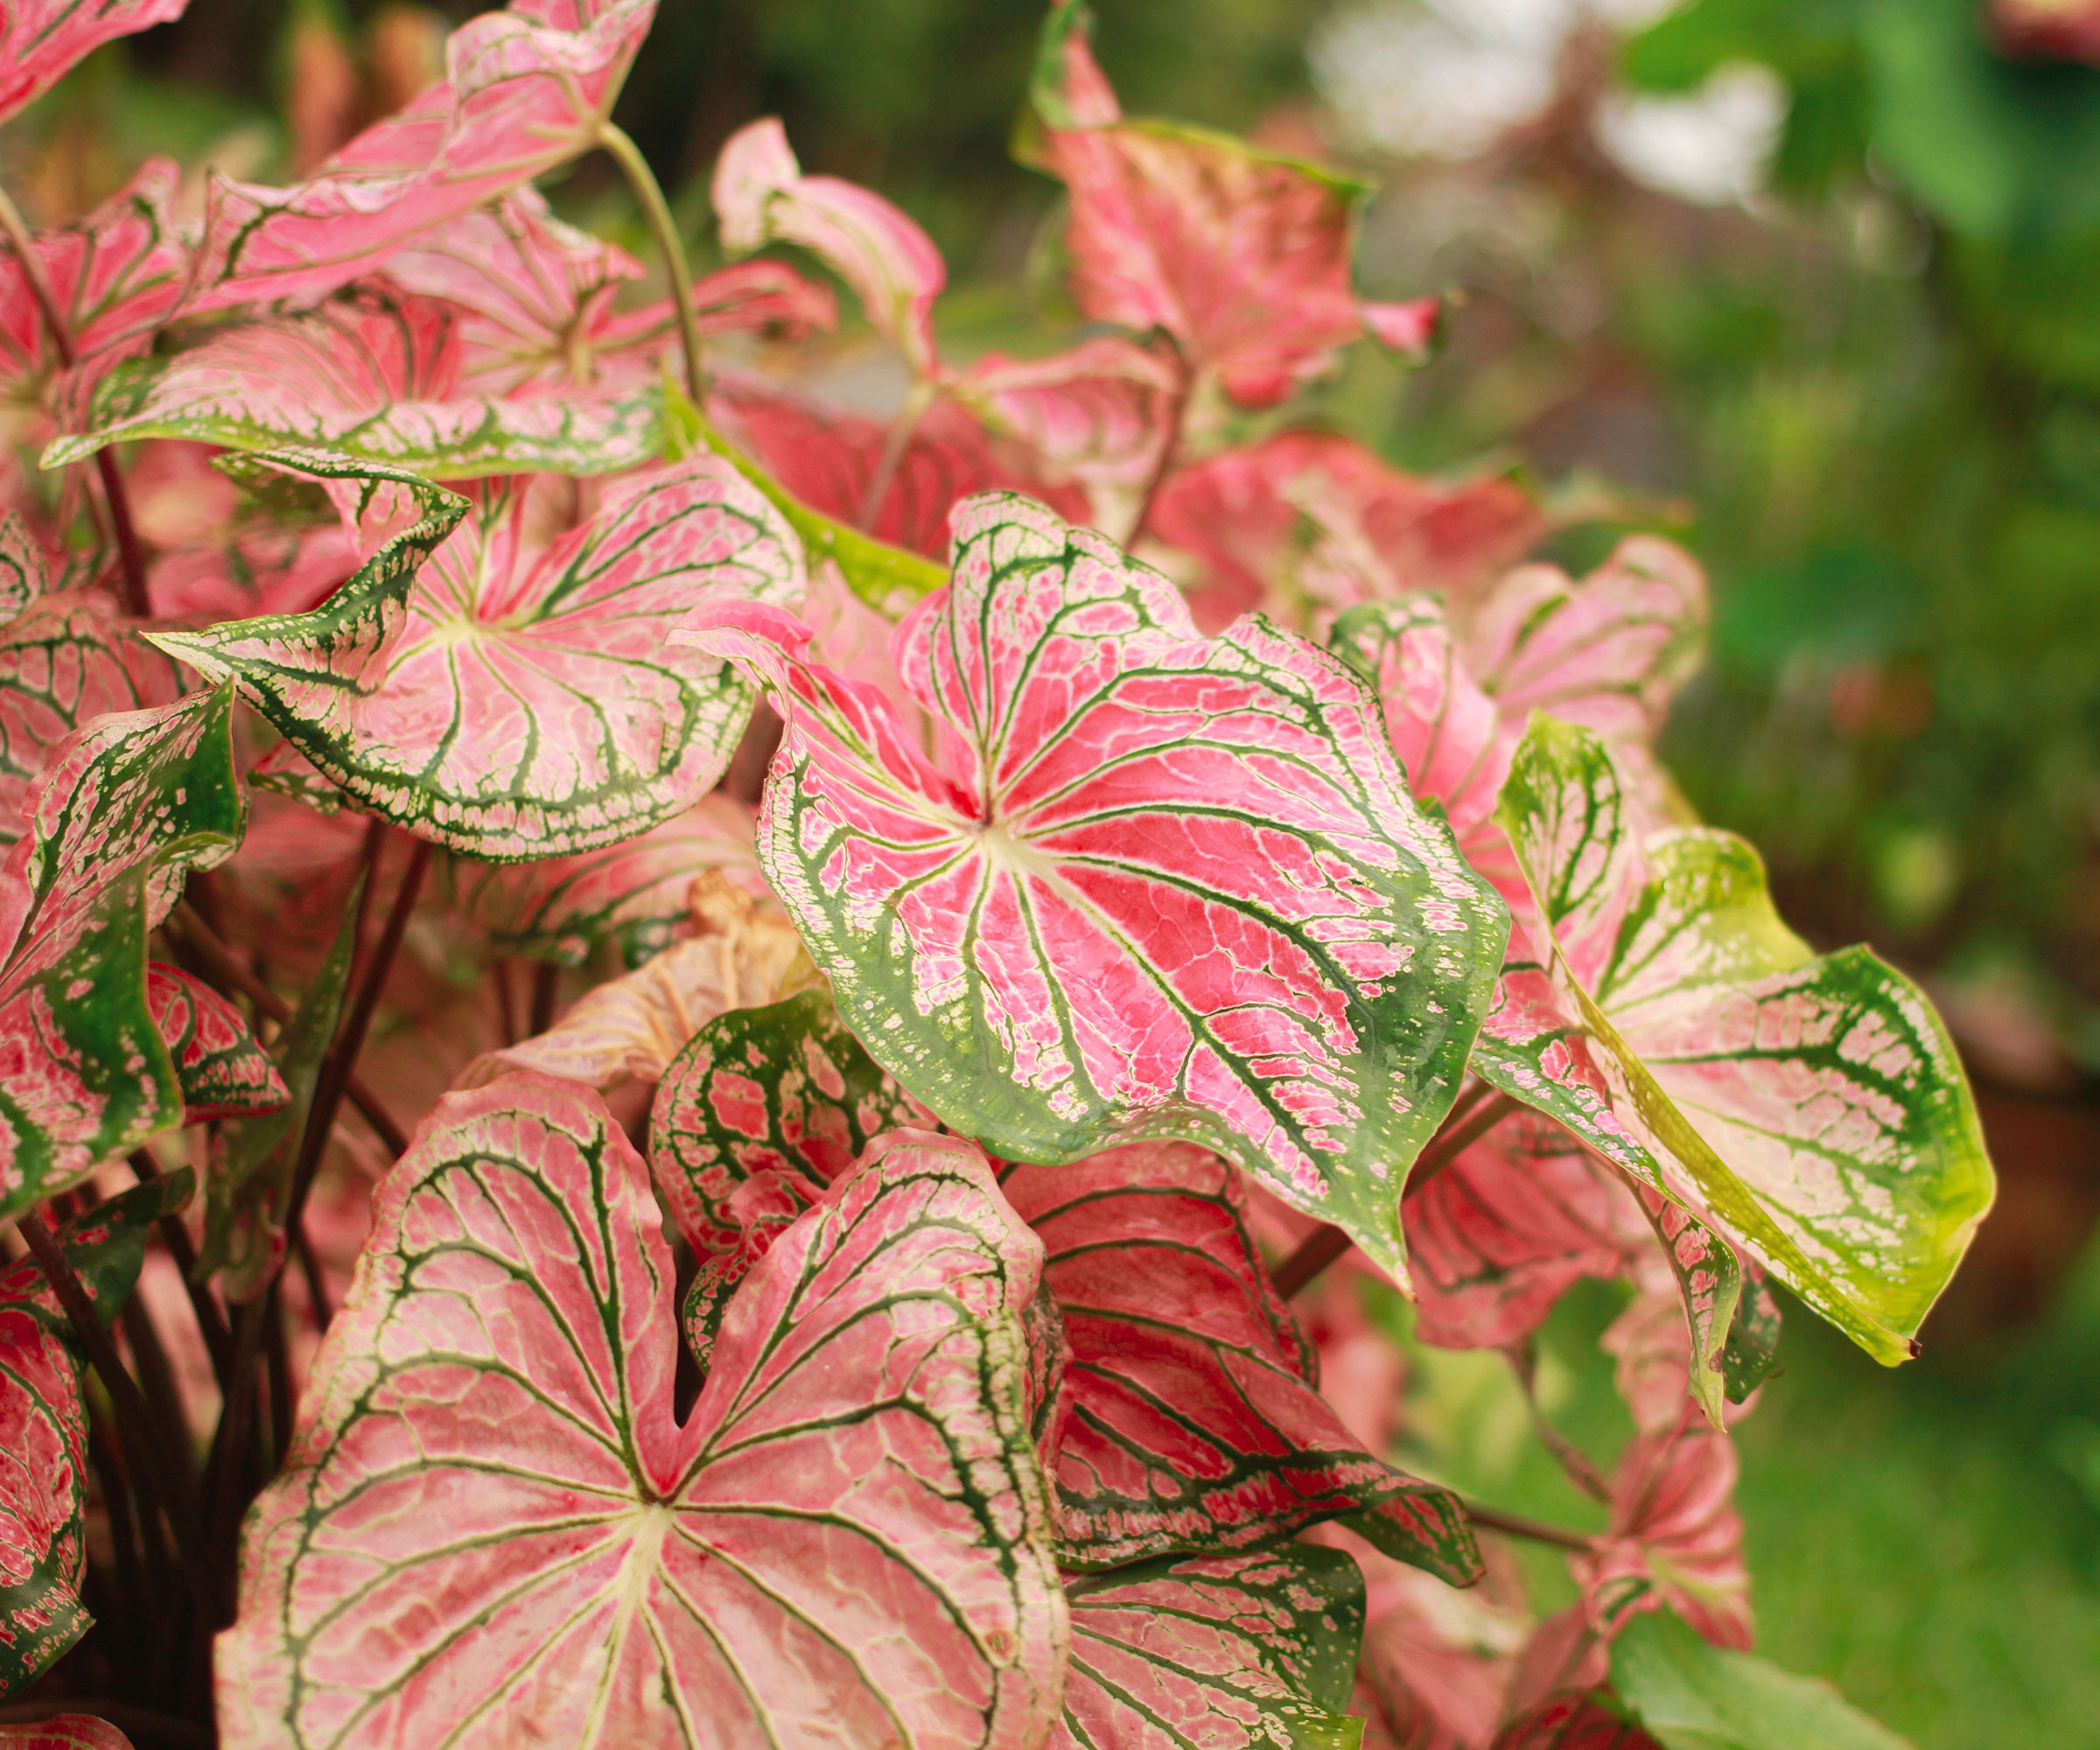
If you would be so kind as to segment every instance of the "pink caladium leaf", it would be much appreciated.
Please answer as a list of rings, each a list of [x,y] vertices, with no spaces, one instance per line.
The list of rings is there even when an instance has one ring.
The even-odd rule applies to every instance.
[[[612,395],[500,399],[461,389],[458,337],[449,305],[360,286],[311,312],[269,317],[226,328],[189,351],[163,359],[127,360],[107,376],[94,395],[88,431],[53,441],[44,454],[46,466],[81,459],[108,443],[149,437],[198,440],[243,450],[316,449],[452,480],[541,470],[578,475],[626,471],[658,458],[666,444],[661,391],[648,382]]]
[[[446,47],[446,79],[424,91],[401,112],[365,130],[308,180],[285,188],[214,179],[205,229],[183,306],[190,314],[224,310],[245,304],[318,298],[379,264],[390,249],[529,181],[593,146],[654,12],[654,0],[607,0],[587,7],[523,4],[484,14],[452,32]]]
[[[939,765],[923,756],[880,696],[805,661],[806,630],[787,614],[741,604],[704,610],[677,638],[745,666],[767,686],[787,724],[760,816],[760,863],[834,990],[842,1016],[887,1069],[950,1126],[1009,1158],[1068,1162],[1124,1139],[1186,1138],[1214,1147],[1301,1208],[1342,1225],[1382,1269],[1404,1276],[1396,1207],[1407,1166],[1451,1103],[1504,940],[1505,911],[1407,794],[1368,694],[1340,662],[1256,620],[1205,641],[1167,580],[1026,500],[989,494],[957,510],[955,582],[900,626],[894,643],[905,683],[933,714],[944,746]]]
[[[579,966],[599,942],[612,942],[630,971],[694,929],[689,895],[696,878],[716,871],[758,899],[766,892],[757,864],[752,808],[718,790],[659,827],[600,850],[518,864],[463,864],[458,872],[461,903],[490,932],[491,942],[502,951]]]
[[[1570,1691],[1550,1698],[1508,1726],[1494,1740],[1493,1750],[1663,1750],[1609,1690]]]
[[[188,0],[11,0],[0,13],[0,120],[10,116],[43,93],[82,58],[104,43],[181,16]]]
[[[1419,350],[1422,324],[1381,304],[1367,318],[1350,285],[1356,203],[1367,186],[1340,173],[1194,126],[1124,119],[1086,43],[1091,18],[1081,0],[1061,0],[1052,10],[1039,56],[1032,124],[1023,139],[1029,158],[1068,185],[1072,211],[1066,238],[1074,296],[1087,316],[1144,332],[1158,327],[1173,336],[1194,367],[1214,375],[1232,399],[1248,407],[1270,407],[1329,366],[1337,349],[1367,333]]]
[[[221,1735],[229,1747],[388,1743],[618,1745],[815,1740],[1018,1746],[1041,1743],[1062,1691],[1068,1622],[1024,1395],[1025,1311],[1036,1292],[1040,1252],[978,1164],[896,1148],[843,1179],[756,1266],[723,1323],[708,1381],[682,1425],[674,1411],[673,1264],[646,1168],[598,1102],[558,1083],[529,1079],[444,1100],[381,1190],[359,1278],[318,1355],[286,1470],[265,1489],[245,1529],[239,1616],[216,1648]]]
[[[930,312],[946,282],[945,264],[925,231],[881,195],[833,177],[803,175],[779,120],[766,117],[744,127],[724,146],[712,182],[713,201],[724,248],[739,255],[779,241],[806,248],[840,276],[859,298],[872,326],[901,350],[914,377],[929,380],[940,368]]]
[[[1608,1639],[1640,1612],[1667,1607],[1682,1615],[1713,1643],[1747,1649],[1753,1638],[1748,1575],[1742,1551],[1742,1521],[1732,1501],[1738,1465],[1730,1436],[1702,1424],[1681,1432],[1638,1435],[1620,1459],[1614,1483],[1611,1528],[1572,1564],[1593,1627]]]
[[[813,973],[795,932],[774,919],[755,914],[749,896],[718,875],[696,888],[702,934],[673,944],[634,971],[592,989],[546,1032],[476,1059],[461,1073],[459,1086],[472,1087],[518,1072],[557,1076],[603,1090],[627,1079],[653,1085],[701,1028],[727,1010],[767,1006],[808,981]]]
[[[721,776],[749,715],[754,694],[724,663],[662,642],[696,601],[718,592],[787,606],[800,601],[804,586],[800,548],[774,510],[722,461],[704,458],[626,477],[606,491],[595,515],[547,542],[539,520],[548,507],[526,480],[486,485],[472,505],[447,494],[313,613],[244,621],[196,633],[157,634],[156,642],[210,677],[235,676],[245,696],[301,754],[363,808],[451,848],[498,861],[581,852],[617,843],[682,813]]]
[[[1893,1364],[1915,1353],[1914,1334],[1992,1200],[1995,1182],[1968,1085],[1943,1025],[1916,986],[1861,947],[1817,957],[1777,918],[1755,850],[1731,835],[1699,829],[1636,836],[1611,752],[1592,732],[1539,717],[1518,749],[1498,814],[1536,898],[1540,964],[1514,963],[1474,1057],[1474,1071],[1564,1125],[1590,1147],[1739,1247],[1879,1359]]]
[[[1046,1741],[1053,1750],[1175,1750],[1199,1744],[1209,1750],[1306,1750],[1354,1744],[1357,1724],[1344,1717],[1363,1615],[1363,1583],[1354,1559],[1340,1550],[1287,1544],[1257,1553],[1162,1559],[1110,1572],[1073,1577],[1068,1585],[1072,1647],[1063,1716]]]
[[[286,1106],[291,1096],[268,1054],[255,1038],[239,1010],[215,991],[177,969],[152,962],[147,967],[147,1000],[172,1059],[189,1123],[263,1115]]]
[[[18,512],[10,511],[0,515],[0,626],[13,620],[50,588],[49,561],[43,546]]]
[[[75,1642],[91,1622],[80,1596],[88,1555],[85,1526],[88,1419],[72,1331],[37,1264],[24,1260],[0,1273],[0,1696],[17,1694]],[[103,1203],[57,1234],[60,1247],[105,1319],[113,1317],[136,1282],[151,1222],[186,1200],[192,1183],[186,1169]]]
[[[0,864],[0,1215],[11,1214],[87,1177],[96,1166],[183,1121],[183,1088],[148,998],[146,937],[177,898],[186,870],[222,862],[241,838],[245,805],[232,748],[230,692],[196,694],[166,708],[102,716],[56,746],[27,794],[25,831]]]
[[[52,1716],[34,1723],[0,1726],[0,1745],[10,1750],[134,1750],[130,1741],[117,1727],[96,1717],[75,1712]]]
[[[176,664],[138,638],[130,625],[116,615],[104,594],[62,592],[38,597],[0,629],[0,843],[12,844],[23,832],[28,788],[53,746],[66,736],[106,712],[131,710],[172,703],[182,690]]]
[[[1216,622],[1259,606],[1288,623],[1314,622],[1349,607],[1420,591],[1468,595],[1530,550],[1549,527],[1541,509],[1512,480],[1494,473],[1443,485],[1396,470],[1353,441],[1331,433],[1287,430],[1252,445],[1222,451],[1173,472],[1164,483],[1146,518],[1154,537],[1199,559],[1205,569],[1194,584],[1199,613]]]

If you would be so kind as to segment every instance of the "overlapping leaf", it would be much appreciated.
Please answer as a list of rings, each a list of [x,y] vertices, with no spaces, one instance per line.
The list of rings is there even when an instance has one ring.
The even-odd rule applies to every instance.
[[[183,1096],[187,1123],[256,1116],[282,1108],[291,1097],[270,1058],[256,1040],[241,1012],[218,993],[175,968],[150,962],[147,969],[147,1000],[172,1057]]]
[[[628,838],[688,808],[720,775],[748,717],[754,694],[722,661],[664,645],[664,636],[696,600],[716,592],[787,606],[799,601],[804,584],[799,548],[775,513],[723,463],[705,458],[626,478],[606,492],[595,515],[542,547],[535,514],[547,508],[523,480],[486,486],[472,509],[454,498],[387,546],[321,608],[307,615],[260,619],[155,640],[211,677],[236,676],[245,696],[309,761],[366,809],[450,847],[499,860],[586,851]]]
[[[1473,1060],[1475,1071],[1556,1119],[1616,1165],[1719,1229],[1880,1360],[1894,1363],[1914,1352],[1917,1326],[1951,1274],[1992,1196],[1993,1179],[1968,1087],[1944,1028],[1917,987],[1862,948],[1817,958],[1776,917],[1754,850],[1726,833],[1665,831],[1636,844],[1610,753],[1592,733],[1540,718],[1518,751],[1500,814],[1536,900],[1549,969],[1513,965]]]
[[[389,249],[521,186],[592,146],[654,12],[654,0],[521,0],[506,11],[482,14],[452,33],[446,46],[446,79],[424,90],[401,112],[364,130],[306,182],[278,188],[214,178],[202,242],[183,307],[195,314],[256,302],[318,298],[379,263]]]
[[[147,934],[178,895],[185,870],[220,862],[239,841],[245,809],[231,745],[231,694],[223,689],[150,710],[103,716],[57,745],[28,794],[25,831],[0,865],[0,1214],[10,1214],[83,1178],[98,1165],[183,1120],[183,1088],[148,997]]]
[[[1661,1750],[1661,1746],[1628,1713],[1622,1703],[1606,1690],[1572,1692],[1554,1696],[1509,1725],[1494,1740],[1494,1750]]]
[[[188,0],[13,0],[0,14],[0,120],[10,116],[46,90],[82,58],[103,43],[180,16]]]
[[[878,696],[804,661],[800,624],[761,607],[707,609],[680,638],[745,665],[770,688],[788,725],[760,815],[760,850],[770,881],[832,983],[841,1014],[876,1057],[943,1120],[1009,1158],[1072,1161],[1121,1139],[1183,1137],[1215,1148],[1301,1208],[1343,1225],[1384,1269],[1403,1273],[1396,1209],[1407,1165],[1450,1105],[1504,933],[1502,907],[1460,862],[1446,832],[1409,798],[1368,697],[1341,664],[1256,621],[1204,641],[1166,580],[1025,500],[991,495],[958,511],[956,581],[900,627],[896,646],[905,681],[942,726],[942,763],[929,763]]]
[[[1179,1750],[1194,1744],[1214,1750],[1350,1750],[1362,1726],[1344,1715],[1363,1616],[1363,1584],[1354,1560],[1342,1551],[1287,1544],[1256,1554],[1160,1560],[1073,1579],[1068,1587],[1073,1648],[1062,1718],[1047,1741],[1058,1750]]]
[[[105,444],[147,437],[192,439],[241,449],[312,448],[453,480],[542,470],[576,475],[622,472],[659,458],[666,444],[661,391],[647,381],[616,394],[500,398],[462,386],[460,339],[451,307],[431,299],[396,296],[367,285],[305,312],[270,317],[226,328],[195,347],[168,358],[128,360],[108,374],[96,389],[86,434],[58,439],[46,451],[46,466],[80,459]]]
[[[461,871],[461,899],[466,908],[489,928],[494,943],[505,951],[579,965],[598,942],[612,940],[631,970],[693,929],[689,896],[696,878],[716,871],[758,898],[766,891],[757,864],[751,808],[718,791],[660,826],[604,850],[518,864],[471,865]]]
[[[898,1148],[849,1175],[774,1246],[730,1309],[708,1382],[682,1427],[673,1414],[672,1263],[645,1167],[599,1104],[556,1083],[522,1082],[446,1099],[381,1192],[363,1268],[319,1354],[288,1470],[265,1491],[247,1527],[239,1619],[217,1646],[221,1733],[229,1748],[388,1742],[594,1745],[844,1742],[1019,1746],[1040,1742],[1058,1708],[1068,1627],[1022,1390],[1025,1309],[1034,1293],[1040,1251],[978,1166]]]
[[[49,588],[49,564],[44,550],[18,512],[10,511],[0,515],[0,626],[12,620]]]

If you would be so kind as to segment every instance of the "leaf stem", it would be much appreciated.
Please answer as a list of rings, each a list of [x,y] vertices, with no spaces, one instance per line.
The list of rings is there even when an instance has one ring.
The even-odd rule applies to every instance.
[[[1508,1096],[1491,1093],[1484,1082],[1463,1094],[1416,1161],[1404,1188],[1410,1192],[1426,1183],[1475,1140],[1515,1110],[1516,1102]],[[1271,1279],[1278,1293],[1286,1299],[1295,1296],[1348,1250],[1353,1242],[1341,1228],[1325,1224],[1312,1231],[1273,1271]]]
[[[205,1284],[195,1279],[196,1251],[179,1216],[170,1214],[158,1218],[156,1228],[181,1278],[222,1396],[227,1390],[233,1355],[231,1335],[223,1314]],[[159,1166],[147,1149],[134,1150],[128,1160],[141,1184],[161,1178]]]
[[[608,119],[599,123],[599,143],[620,166],[640,204],[669,279],[684,359],[686,390],[696,410],[704,407],[704,370],[690,271],[684,244],[661,186],[638,146],[628,135]]]
[[[1520,1516],[1507,1514],[1467,1502],[1464,1508],[1472,1523],[1482,1529],[1585,1553],[1592,1550],[1595,1540],[1587,1536]]]
[[[122,569],[127,609],[134,618],[150,619],[151,608],[145,580],[144,564],[122,475],[111,450],[106,446],[97,451],[95,458]],[[71,328],[48,281],[27,224],[4,189],[0,187],[0,228],[22,264],[24,280],[38,306],[62,368],[72,369],[78,359]]]
[[[536,1037],[550,1029],[556,1014],[559,994],[559,966],[551,961],[540,962],[536,968],[526,1037]]]
[[[186,1473],[176,1453],[168,1451],[140,1389],[124,1367],[92,1300],[66,1260],[53,1236],[38,1214],[31,1212],[16,1221],[17,1230],[48,1283],[116,1410],[119,1435],[131,1449],[135,1483],[156,1494],[174,1536],[184,1576],[200,1613],[214,1627],[231,1615],[221,1609],[221,1593],[212,1579],[205,1542],[193,1502],[180,1483]]]

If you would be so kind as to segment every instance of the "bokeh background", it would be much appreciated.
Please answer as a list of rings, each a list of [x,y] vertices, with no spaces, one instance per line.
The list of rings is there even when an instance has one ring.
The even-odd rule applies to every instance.
[[[1580,569],[1631,526],[1684,540],[1711,569],[1717,607],[1711,667],[1680,702],[1665,750],[1692,802],[1765,849],[1788,917],[1820,948],[1863,939],[1925,979],[1950,1017],[1977,1081],[2004,1188],[1967,1268],[1928,1327],[1925,1358],[1892,1376],[1797,1315],[1759,1413],[1743,1426],[1743,1494],[1764,1651],[1826,1676],[1928,1750],[2100,1745],[2100,6],[2085,0],[1096,0],[1098,53],[1129,108],[1227,127],[1373,175],[1358,263],[1367,294],[1452,298],[1440,355],[1411,373],[1364,347],[1293,416],[1323,421],[1429,474],[1507,466],[1557,510],[1556,556]],[[755,115],[780,114],[806,166],[876,185],[929,227],[960,290],[942,304],[951,358],[1070,322],[1056,283],[1054,186],[1013,164],[1005,150],[1041,13],[1038,0],[665,0],[620,108],[706,250],[705,173],[721,141]],[[104,50],[0,137],[0,165],[36,223],[54,222],[110,193],[149,151],[260,178],[294,175],[431,76],[445,25],[479,9],[312,0],[193,0],[183,19]],[[1411,1391],[1426,1459],[1493,1498],[1574,1522],[1586,1506],[1526,1452],[1522,1405],[1492,1359],[1419,1354]],[[1578,1293],[1555,1315],[1544,1389],[1571,1431],[1609,1397],[1589,1353],[1609,1308]],[[641,246],[634,214],[606,164],[585,161],[550,192],[568,215]],[[834,392],[886,394],[879,350],[849,332],[830,360]]]

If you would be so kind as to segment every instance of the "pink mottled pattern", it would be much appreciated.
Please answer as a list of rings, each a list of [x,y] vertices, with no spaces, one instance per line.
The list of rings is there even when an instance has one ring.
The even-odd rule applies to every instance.
[[[106,42],[180,16],[188,0],[10,0],[0,7],[0,121],[12,115],[46,90],[88,52]]]
[[[1040,1250],[1003,1206],[983,1166],[900,1147],[846,1179],[778,1241],[728,1310],[708,1382],[682,1427],[674,1417],[673,1264],[645,1166],[598,1102],[554,1082],[529,1080],[445,1100],[381,1190],[360,1275],[317,1360],[287,1470],[264,1491],[246,1527],[239,1618],[216,1648],[221,1732],[228,1750],[447,1743],[469,1746],[888,1743],[1012,1750],[1040,1743],[1061,1689],[1066,1623],[1019,1390],[1022,1312],[1035,1288]]]
[[[150,962],[146,969],[147,1002],[172,1058],[184,1096],[186,1123],[257,1116],[282,1109],[291,1096],[274,1063],[253,1035],[240,1012],[223,997],[178,969]]]
[[[522,5],[478,17],[453,32],[446,46],[447,78],[355,138],[306,182],[273,188],[216,178],[184,309],[197,314],[257,301],[318,298],[380,263],[388,250],[524,184],[592,146],[654,13],[654,0],[612,0],[599,7],[547,9]]]
[[[1261,607],[1290,623],[1311,612],[1315,621],[1352,605],[1418,591],[1471,591],[1524,553],[1546,530],[1544,514],[1513,481],[1494,474],[1444,486],[1390,468],[1361,446],[1335,434],[1292,430],[1249,446],[1223,451],[1171,473],[1154,501],[1146,526],[1157,538],[1198,558],[1206,569],[1195,589],[1196,610],[1204,625],[1217,626],[1250,608]]]
[[[1606,1697],[1590,1691],[1574,1691],[1551,1697],[1516,1721],[1494,1740],[1493,1750],[1662,1750],[1655,1739],[1612,1704]]]
[[[11,844],[23,832],[28,788],[50,751],[62,738],[102,714],[169,704],[179,694],[179,676],[172,662],[136,639],[101,593],[64,592],[40,597],[0,629],[0,840]]]
[[[915,377],[930,378],[940,366],[931,321],[932,308],[946,282],[945,265],[930,239],[918,225],[879,194],[833,177],[803,175],[779,121],[767,117],[745,126],[725,144],[714,173],[712,193],[724,244],[731,252],[746,253],[774,241],[794,243],[814,252],[855,291],[873,326],[900,349]]]
[[[84,1714],[68,1713],[31,1723],[0,1726],[0,1746],[8,1750],[132,1750],[131,1741],[116,1727],[102,1719]]]
[[[1423,917],[1455,941],[1474,897],[1472,878],[1409,798],[1374,712],[1354,676],[1292,637],[1250,620],[1214,641],[1197,637],[1178,592],[1102,540],[1020,499],[985,496],[957,512],[955,583],[914,610],[893,641],[904,682],[943,727],[942,763],[928,760],[873,690],[805,664],[800,624],[775,612],[727,606],[700,616],[679,636],[765,676],[788,722],[780,760],[805,764],[803,808],[838,836],[821,900],[859,931],[892,913],[913,945],[910,998],[926,1014],[981,979],[985,1026],[1012,1056],[1014,1078],[1060,1113],[1079,1111],[1085,1086],[1136,1124],[1170,1104],[1207,1108],[1252,1146],[1248,1165],[1289,1200],[1319,1205],[1334,1150],[1360,1123],[1348,986],[1372,990],[1404,966],[1390,901],[1322,846],[1396,878],[1412,862],[1437,890]],[[786,807],[775,782],[760,816],[761,855],[776,890],[805,931],[824,931],[807,873],[786,874],[791,847],[768,848]],[[1317,934],[1345,984],[1264,918]],[[1287,710],[1265,678],[1284,676],[1296,696]],[[1282,1102],[1299,1130],[1273,1115],[1263,1096]]]
[[[87,1552],[82,1517],[86,1498],[88,1425],[77,1367],[58,1332],[49,1291],[33,1265],[13,1269],[0,1285],[0,1586],[27,1588],[41,1579],[41,1588],[0,1615],[0,1649],[15,1670],[37,1670],[64,1652],[88,1625],[78,1591],[85,1577]]]

